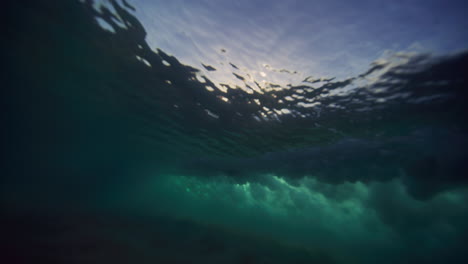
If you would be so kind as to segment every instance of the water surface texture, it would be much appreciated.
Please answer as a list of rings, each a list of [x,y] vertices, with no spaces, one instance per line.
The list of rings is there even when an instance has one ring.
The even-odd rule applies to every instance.
[[[74,0],[27,0],[2,3],[3,28],[2,143],[2,168],[0,172],[0,262],[5,263],[456,263],[467,263],[466,246],[468,239],[468,33],[468,6],[463,0],[383,1],[298,0],[294,1]]]

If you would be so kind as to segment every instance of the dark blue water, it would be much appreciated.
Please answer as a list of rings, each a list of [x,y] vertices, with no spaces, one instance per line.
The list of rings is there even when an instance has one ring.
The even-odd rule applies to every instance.
[[[441,24],[453,26],[453,31],[446,31],[447,42],[436,34],[431,36],[446,46],[436,51],[395,52],[347,71],[345,55],[328,64],[323,60],[325,76],[309,71],[314,68],[289,69],[289,65],[262,65],[257,69],[238,52],[245,51],[249,58],[269,53],[276,64],[280,61],[283,42],[274,50],[244,46],[240,48],[219,46],[207,55],[206,40],[196,43],[203,52],[191,58],[190,46],[169,37],[178,24],[198,17],[194,15],[166,21],[171,4],[150,4],[151,10],[164,10],[164,14],[154,13],[154,21],[148,20],[149,10],[137,10],[147,2],[105,1],[101,7],[91,1],[13,1],[3,4],[2,15],[5,19],[2,46],[3,51],[1,209],[0,259],[5,263],[466,263],[464,248],[468,237],[467,176],[468,163],[467,88],[468,53],[464,35],[452,38],[464,21],[451,18]],[[201,59],[199,64],[188,65],[175,55],[153,46],[159,43],[187,61]],[[348,47],[331,35],[343,48],[367,46],[353,38]],[[193,4],[185,3],[184,10],[211,10],[209,3],[192,9]],[[248,13],[261,5],[233,6]],[[334,49],[330,43],[322,47],[324,59]],[[297,45],[305,58],[316,53]],[[458,13],[453,3],[443,14]],[[226,24],[218,25],[229,31],[230,16],[226,15]],[[376,42],[386,43],[383,36],[375,36]],[[336,21],[331,19],[327,36]],[[173,9],[175,17],[181,9]]]

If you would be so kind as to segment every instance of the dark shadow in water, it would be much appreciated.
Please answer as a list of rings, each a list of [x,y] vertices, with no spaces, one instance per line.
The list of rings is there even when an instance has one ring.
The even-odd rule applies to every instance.
[[[5,263],[25,264],[32,263],[184,263],[231,263],[235,264],[254,263],[294,263],[298,264],[313,263],[331,264],[335,262],[321,250],[292,246],[285,246],[267,238],[257,237],[240,232],[235,232],[214,226],[199,224],[189,221],[143,215],[127,215],[119,213],[101,211],[97,212],[76,210],[71,211],[65,210],[60,211],[36,210],[25,212],[15,209],[0,220],[2,235],[0,239],[0,245],[2,252],[1,260]]]

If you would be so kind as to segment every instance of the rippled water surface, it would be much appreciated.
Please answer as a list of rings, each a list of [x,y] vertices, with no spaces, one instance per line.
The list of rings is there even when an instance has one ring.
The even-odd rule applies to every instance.
[[[468,236],[468,165],[467,89],[468,65],[467,4],[459,0],[403,1],[258,1],[33,0],[6,2],[1,9],[6,20],[2,41],[4,64],[2,92],[2,110],[1,243],[5,263],[467,263],[464,247]]]

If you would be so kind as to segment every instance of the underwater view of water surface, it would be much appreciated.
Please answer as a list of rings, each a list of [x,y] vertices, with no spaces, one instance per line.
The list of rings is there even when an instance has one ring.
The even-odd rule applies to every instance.
[[[316,0],[217,0],[16,0],[1,2],[2,24],[2,166],[0,172],[0,263],[228,263],[237,264],[310,263],[329,264],[364,263],[468,263],[468,30],[468,2],[455,0],[372,1]]]

